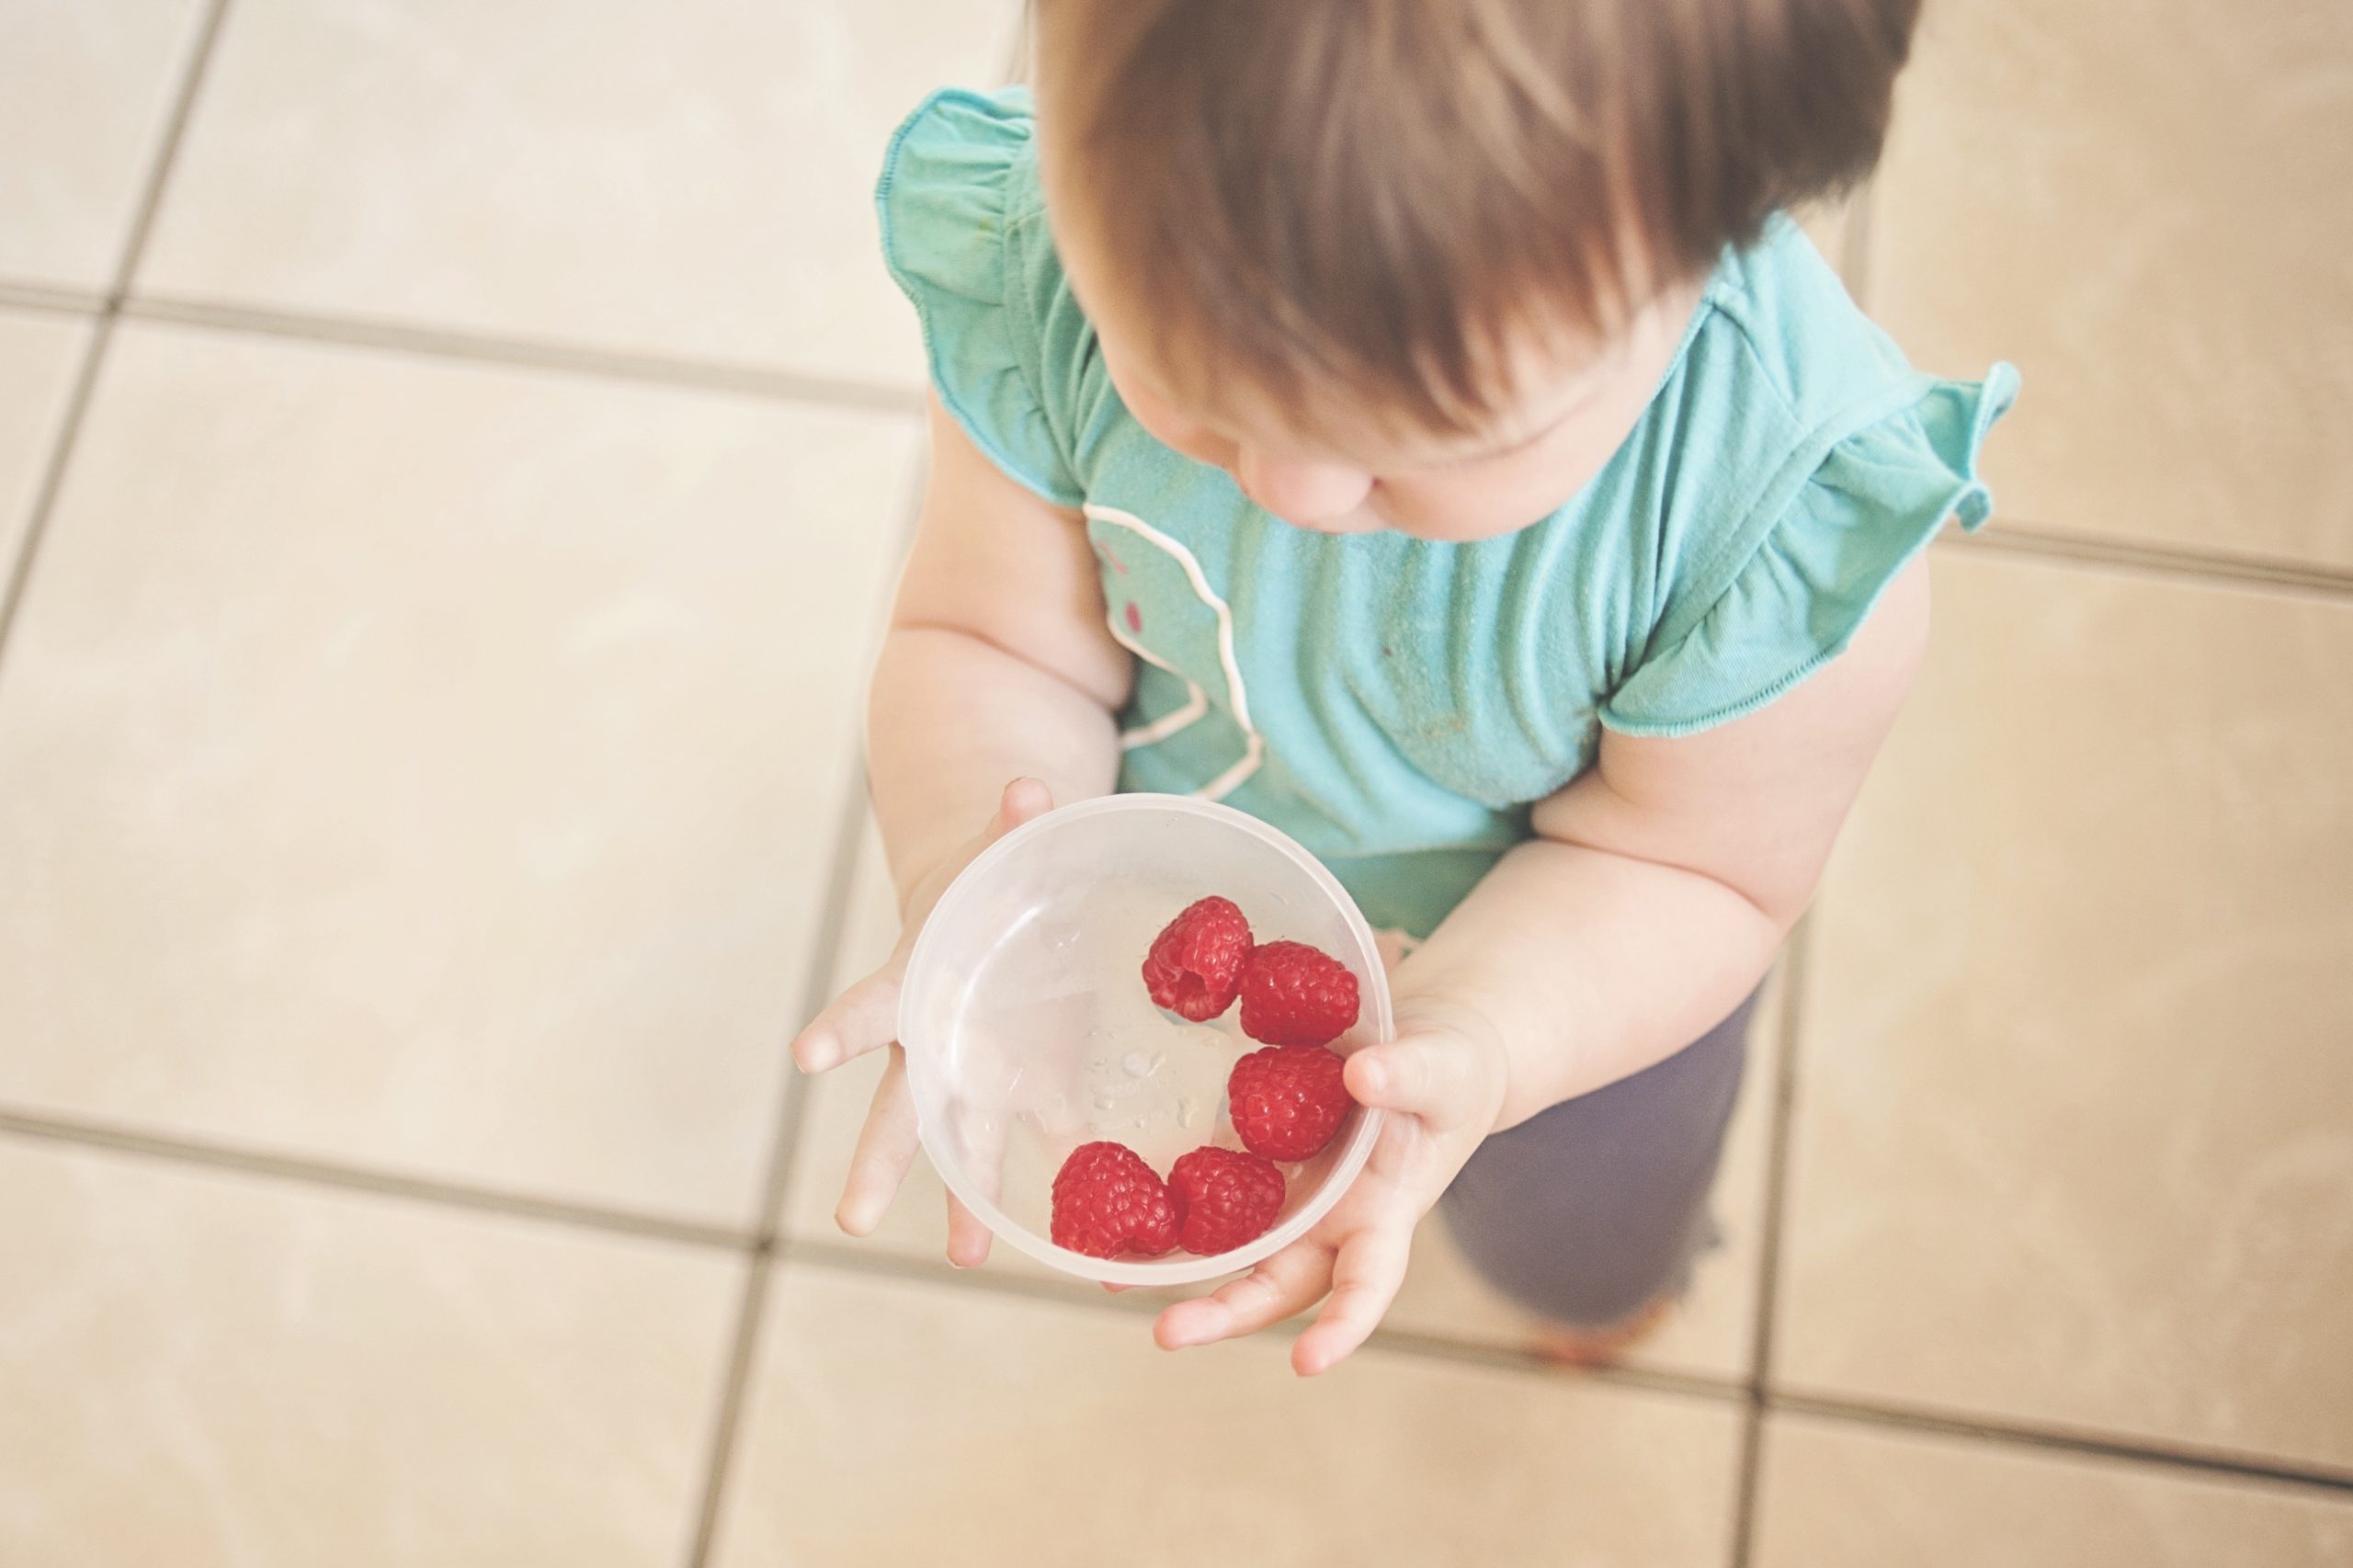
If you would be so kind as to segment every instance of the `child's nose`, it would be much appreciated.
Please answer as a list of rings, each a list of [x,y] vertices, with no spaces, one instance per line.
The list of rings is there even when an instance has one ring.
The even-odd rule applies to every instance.
[[[1372,486],[1369,473],[1336,464],[1269,459],[1245,448],[1238,456],[1234,470],[1237,481],[1250,499],[1268,512],[1296,526],[1313,528],[1346,517],[1362,506]]]

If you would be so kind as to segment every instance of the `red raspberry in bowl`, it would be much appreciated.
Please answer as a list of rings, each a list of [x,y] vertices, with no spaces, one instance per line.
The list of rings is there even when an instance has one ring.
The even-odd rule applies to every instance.
[[[1090,1256],[1110,1258],[1126,1252],[1154,1258],[1176,1248],[1180,1213],[1168,1187],[1136,1153],[1115,1142],[1101,1141],[1081,1145],[1067,1157],[1051,1186],[1051,1238],[1056,1244]]]
[[[1286,1181],[1280,1170],[1270,1161],[1256,1154],[1207,1145],[1179,1157],[1170,1172],[1169,1186],[1182,1217],[1179,1243],[1188,1252],[1211,1257],[1230,1251],[1260,1236],[1273,1224],[1286,1199]]]
[[[1281,1045],[1253,1051],[1235,1062],[1228,1080],[1229,1114],[1233,1129],[1247,1150],[1272,1160],[1299,1161],[1312,1157],[1330,1142],[1355,1104],[1343,1081],[1343,1058],[1321,1045]]]
[[[1247,1037],[1269,1045],[1326,1045],[1355,1024],[1359,1010],[1357,977],[1342,963],[1316,948],[1290,940],[1259,945],[1251,950],[1240,982],[1241,1028]]]
[[[1153,1002],[1195,1023],[1218,1017],[1232,1005],[1241,985],[1245,964],[1253,949],[1251,930],[1241,910],[1231,901],[1212,894],[1188,906],[1154,938],[1141,971]]]

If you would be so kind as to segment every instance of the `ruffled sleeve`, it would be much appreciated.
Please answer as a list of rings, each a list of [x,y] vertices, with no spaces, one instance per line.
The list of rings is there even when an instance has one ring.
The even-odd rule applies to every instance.
[[[1629,735],[1671,737],[1692,733],[1746,715],[1770,703],[1846,649],[1884,590],[1951,517],[1973,530],[1991,514],[1992,495],[1977,474],[1980,449],[1990,427],[2015,400],[2018,379],[2010,365],[1997,364],[1981,383],[1920,379],[1916,399],[1837,440],[1704,609],[1640,664],[1611,696],[1600,713],[1606,727]]]
[[[1040,397],[1039,336],[1025,310],[1015,250],[1019,227],[1043,221],[1029,194],[1034,184],[1031,118],[1025,96],[1016,92],[989,96],[952,89],[932,95],[902,124],[890,143],[876,193],[884,257],[892,274],[918,312],[938,397],[978,448],[1007,475],[1056,506],[1076,506],[1084,498]]]

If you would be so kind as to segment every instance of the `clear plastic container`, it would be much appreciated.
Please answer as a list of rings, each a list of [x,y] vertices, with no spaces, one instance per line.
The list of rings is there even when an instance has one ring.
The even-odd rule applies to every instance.
[[[1332,955],[1356,972],[1361,998],[1358,1025],[1335,1046],[1343,1051],[1392,1036],[1392,1008],[1375,937],[1346,892],[1313,857],[1281,833],[1235,810],[1183,797],[1126,793],[1066,806],[1017,828],[979,856],[945,892],[917,937],[904,977],[898,1026],[924,1147],[948,1186],[997,1237],[1044,1263],[1091,1279],[1132,1286],[1184,1285],[1243,1268],[1296,1239],[1325,1214],[1365,1165],[1378,1130],[1379,1112],[1359,1107],[1314,1159],[1285,1167],[1290,1195],[1277,1224],[1253,1243],[1217,1256],[1097,1259],[1058,1247],[1050,1240],[1050,1184],[1072,1148],[1100,1138],[1127,1143],[1165,1176],[1178,1155],[1207,1143],[1239,1147],[1225,1117],[1224,1085],[1233,1062],[1257,1045],[1239,1033],[1237,1006],[1209,1024],[1188,1023],[1154,1006],[1139,973],[1152,939],[1188,903],[1215,892],[1241,906],[1257,941],[1302,940]]]

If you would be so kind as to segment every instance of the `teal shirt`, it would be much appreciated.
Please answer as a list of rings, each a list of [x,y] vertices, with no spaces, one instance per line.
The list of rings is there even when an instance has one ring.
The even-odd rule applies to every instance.
[[[1529,808],[1592,765],[1603,728],[1636,736],[1683,736],[1755,711],[1843,650],[1883,588],[1950,517],[1973,528],[1992,505],[1974,472],[1979,443],[2017,387],[2006,364],[1972,384],[1920,375],[1861,313],[1794,223],[1778,220],[1756,247],[1723,257],[1647,411],[1603,470],[1556,512],[1519,532],[1471,543],[1428,542],[1392,533],[1327,535],[1290,527],[1248,501],[1229,475],[1162,446],[1123,407],[1056,257],[1043,210],[1027,95],[944,91],[921,106],[892,141],[878,194],[887,262],[921,316],[938,398],[981,450],[1016,482],[1059,506],[1084,510],[1113,635],[1137,656],[1137,683],[1124,722],[1120,788],[1219,798],[1288,832],[1327,863],[1376,925],[1426,936],[1507,848],[1529,836]]]

